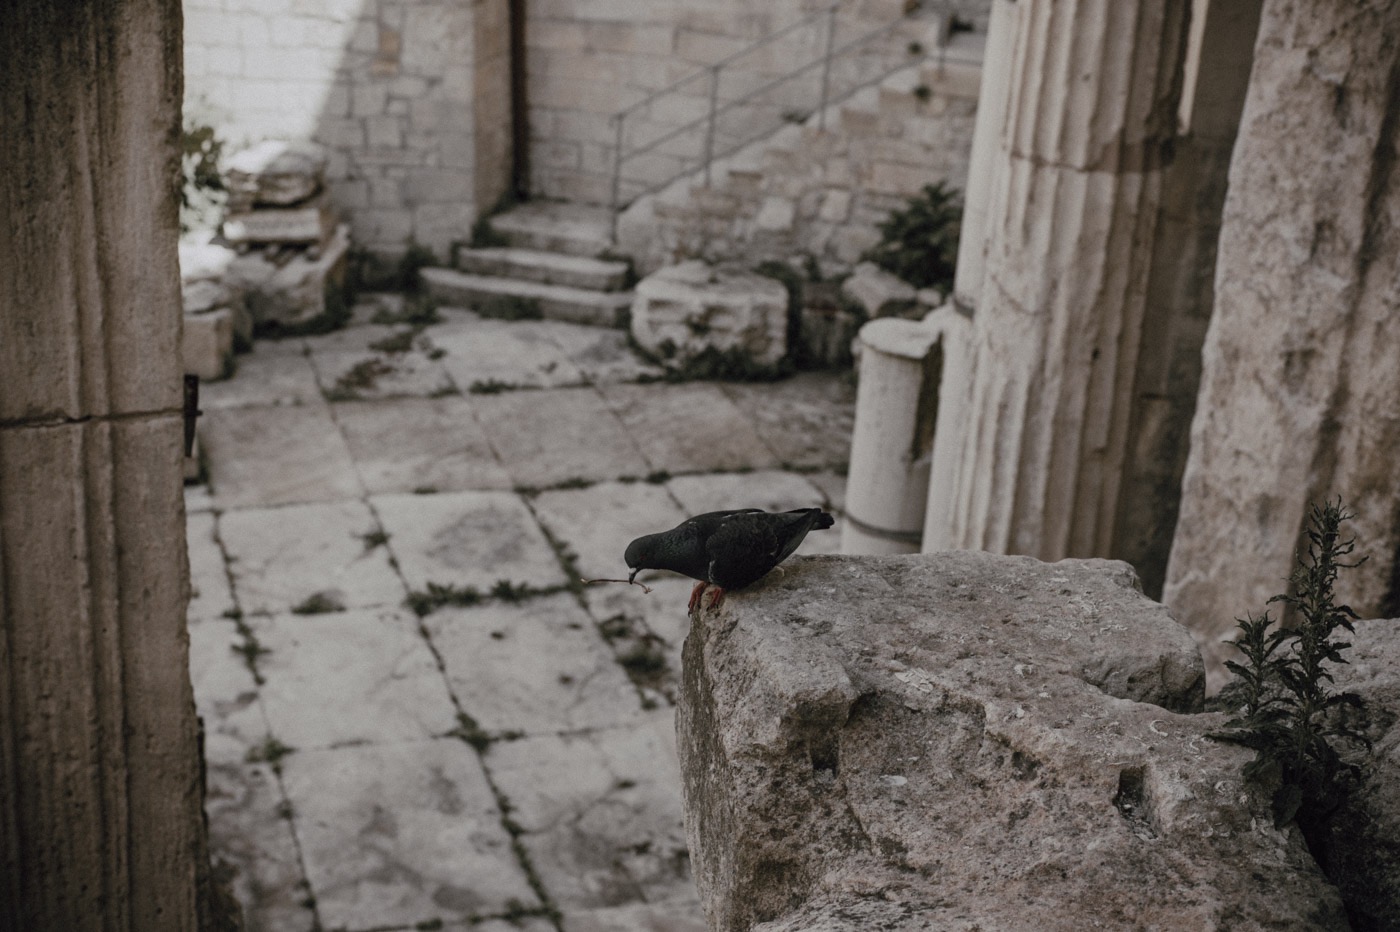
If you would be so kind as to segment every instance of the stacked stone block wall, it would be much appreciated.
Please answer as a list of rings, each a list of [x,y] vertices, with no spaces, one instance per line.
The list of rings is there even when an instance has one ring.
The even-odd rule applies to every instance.
[[[400,251],[411,241],[444,253],[454,241],[465,240],[479,214],[491,211],[510,187],[513,163],[509,0],[186,0],[185,9],[186,117],[215,127],[229,151],[269,138],[315,140],[333,152],[327,175],[332,202],[351,223],[354,242],[382,253]],[[525,6],[525,58],[531,196],[595,203],[610,201],[615,141],[613,113],[690,74],[702,76],[627,121],[627,144],[632,147],[708,112],[710,88],[706,68],[815,13],[811,22],[725,67],[718,91],[721,104],[819,57],[827,40],[826,0],[776,0],[759,8],[733,0],[630,2],[626,0],[533,0]],[[905,62],[928,47],[939,20],[934,5],[908,16],[904,0],[846,0],[836,16],[838,46],[884,24],[901,22],[899,31],[836,60],[829,77],[832,98]],[[811,115],[821,97],[819,67],[724,115],[716,129],[715,151],[724,152],[773,128]],[[629,196],[696,163],[704,149],[704,130],[697,129],[628,164]],[[975,28],[985,27],[987,0],[962,0],[959,16]]]
[[[599,204],[610,202],[616,137],[611,115],[691,75],[685,85],[627,116],[623,148],[639,147],[709,113],[711,88],[708,66],[736,55],[722,70],[716,95],[720,105],[746,96],[772,80],[822,56],[827,40],[826,1],[778,0],[758,7],[735,0],[712,0],[705,4],[667,0],[641,5],[618,0],[540,0],[528,6],[527,37],[533,194]],[[848,90],[908,61],[910,42],[929,45],[927,33],[936,23],[933,9],[907,16],[904,0],[858,0],[840,5],[834,42],[837,48],[878,27],[904,19],[901,29],[845,55],[835,63],[828,79],[833,93]],[[713,145],[723,153],[788,119],[800,119],[814,112],[820,99],[821,68],[813,68],[728,111],[717,123]],[[628,201],[644,189],[698,165],[705,147],[705,128],[697,127],[624,164],[623,198]],[[963,19],[974,26],[985,25],[987,2],[961,3]],[[806,16],[811,21],[746,54],[755,42],[795,25]]]
[[[355,243],[384,253],[402,250],[411,240],[442,252],[455,240],[466,239],[479,210],[489,208],[505,189],[510,169],[507,1],[416,0],[398,3],[363,0],[187,0],[185,7],[186,115],[216,127],[228,150],[267,138],[312,139],[332,150],[326,179],[334,205],[350,220]]]
[[[967,184],[969,154],[981,75],[982,37],[962,35],[946,50],[827,110],[825,131],[814,114],[801,125],[790,125],[713,166],[710,186],[699,171],[630,206],[619,219],[619,245],[644,273],[686,258],[748,263],[806,255],[816,258],[824,274],[848,271],[879,238],[878,225],[928,184],[942,182],[960,190]]]

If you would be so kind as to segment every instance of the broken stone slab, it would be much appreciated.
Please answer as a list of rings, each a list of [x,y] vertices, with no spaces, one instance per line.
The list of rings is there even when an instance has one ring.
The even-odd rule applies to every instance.
[[[914,287],[870,262],[860,262],[841,286],[842,295],[858,304],[872,318],[901,314],[916,307],[918,294]]]
[[[222,228],[224,238],[239,247],[268,244],[316,246],[326,241],[333,233],[336,225],[334,212],[324,199],[320,199],[314,204],[284,208],[262,207],[246,211],[231,212],[226,215]]]
[[[229,195],[227,209],[231,212],[248,210],[257,205],[284,206],[297,204],[320,192],[328,158],[326,150],[313,142],[268,140],[234,154],[224,163],[223,180]]]
[[[252,315],[255,326],[302,324],[326,314],[328,293],[335,300],[344,293],[346,260],[350,246],[349,227],[342,223],[316,257],[308,251],[297,252],[280,265],[257,251],[238,256],[229,265],[227,274],[230,284],[243,293],[248,310]]]
[[[1192,640],[1162,606],[1142,597],[1128,565],[1104,560],[1055,563],[966,551],[883,557],[799,556],[752,589],[732,595],[721,611],[696,613],[684,651],[683,690],[676,721],[694,871],[712,930],[1024,929],[1079,930],[1097,923],[1114,928],[1348,929],[1339,894],[1323,877],[1295,828],[1274,829],[1267,802],[1247,793],[1240,773],[1251,752],[1205,739],[1226,717],[1202,712],[1204,673]]]
[[[660,269],[637,283],[631,318],[631,333],[640,347],[668,367],[681,370],[708,354],[737,355],[739,361],[760,370],[774,368],[787,354],[787,289],[777,280],[746,271],[718,269],[696,259]]]

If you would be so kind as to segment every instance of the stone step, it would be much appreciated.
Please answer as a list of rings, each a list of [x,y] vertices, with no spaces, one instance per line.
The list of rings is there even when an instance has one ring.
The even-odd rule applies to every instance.
[[[604,260],[560,253],[508,247],[464,249],[458,253],[456,265],[459,270],[476,275],[505,278],[598,291],[617,291],[625,286],[629,266],[625,261]]]
[[[611,249],[610,227],[611,217],[607,207],[551,201],[530,201],[490,218],[492,229],[508,238],[512,246],[529,249],[595,258],[603,255]]]
[[[512,303],[519,310],[537,310],[543,318],[599,326],[619,328],[625,327],[633,296],[631,292],[602,292],[493,276],[478,275],[440,267],[428,267],[420,270],[421,280],[429,295],[441,302],[480,309],[482,305],[497,304],[496,312],[507,311]]]

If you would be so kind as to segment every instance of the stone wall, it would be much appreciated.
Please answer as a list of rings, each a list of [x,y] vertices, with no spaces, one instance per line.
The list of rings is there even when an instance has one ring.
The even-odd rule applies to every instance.
[[[232,149],[267,138],[314,139],[333,152],[327,178],[333,202],[349,218],[356,244],[391,253],[413,240],[443,254],[454,240],[466,239],[479,211],[491,208],[509,184],[511,157],[507,0],[468,3],[457,0],[417,0],[394,4],[360,0],[321,0],[287,3],[264,0],[187,0],[185,7],[186,115],[213,126]]]
[[[737,0],[711,0],[701,3],[668,0],[640,5],[624,0],[544,0],[528,5],[527,35],[533,194],[600,204],[610,202],[615,134],[610,115],[691,75],[695,78],[651,105],[628,115],[624,146],[640,146],[707,113],[711,88],[706,66],[739,54],[725,67],[716,93],[721,106],[822,55],[827,39],[827,18],[819,15],[759,49],[740,55],[757,41],[780,32],[829,5],[815,0],[781,0],[757,6]],[[811,114],[820,98],[820,68],[766,91],[757,100],[729,112],[718,123],[714,150],[723,152],[762,129],[778,126],[785,115]],[[907,58],[908,42],[928,39],[919,31],[937,20],[930,4],[929,12],[916,12],[901,31],[856,49],[836,60],[829,78],[833,93],[888,70]],[[701,127],[625,164],[624,196],[629,200],[641,188],[697,165],[706,141]],[[837,17],[836,48],[879,27],[906,18],[904,0],[860,0],[843,4]],[[988,0],[959,3],[964,20],[984,28]]]
[[[961,190],[967,183],[969,153],[981,77],[982,35],[956,35],[948,48],[827,109],[824,130],[817,115],[757,142],[712,167],[710,186],[699,172],[633,204],[619,219],[619,245],[644,272],[684,258],[752,263],[807,254],[817,258],[824,274],[847,271],[878,238],[877,225],[928,184],[941,181]]]
[[[412,240],[444,253],[453,241],[466,239],[478,214],[493,209],[510,186],[513,167],[510,0],[398,0],[187,0],[185,11],[186,116],[215,127],[230,150],[268,138],[313,139],[334,152],[327,176],[334,205],[350,219],[355,242],[381,252],[397,252]],[[617,110],[826,8],[815,0],[778,0],[759,9],[735,0],[638,4],[624,0],[540,0],[523,5],[531,196],[605,204],[610,199],[615,133],[609,118]],[[940,22],[934,7],[906,16],[904,0],[850,0],[839,9],[835,39],[838,46],[887,23],[901,23],[899,31],[838,58],[828,78],[833,99],[908,59],[910,42],[931,46],[926,33]],[[721,104],[820,55],[827,40],[827,17],[821,16],[725,68],[718,95]],[[717,152],[813,111],[820,96],[820,69],[813,69],[722,118],[715,139]],[[628,119],[627,145],[637,145],[707,112],[710,90],[706,77]],[[700,156],[704,133],[697,129],[626,166],[636,186],[667,178]],[[975,28],[985,28],[987,0],[962,0],[959,16]]]

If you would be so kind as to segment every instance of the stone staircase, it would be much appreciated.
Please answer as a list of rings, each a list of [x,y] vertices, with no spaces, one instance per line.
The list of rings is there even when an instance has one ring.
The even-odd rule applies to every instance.
[[[605,327],[624,327],[633,294],[626,289],[630,273],[630,263],[605,257],[609,250],[609,215],[606,208],[552,201],[531,201],[491,218],[492,230],[508,239],[510,246],[459,250],[455,258],[455,268],[425,268],[420,273],[427,292],[438,301],[494,310],[499,316],[535,316]]]
[[[666,186],[631,203],[619,216],[616,248],[631,258],[638,273],[644,275],[682,256],[747,263],[810,254],[827,269],[849,270],[878,238],[877,224],[926,185],[939,180],[959,189],[965,187],[986,36],[959,32],[939,51],[829,104],[825,114],[811,113],[802,123],[792,122],[712,163],[708,183],[703,171],[679,177]]]

